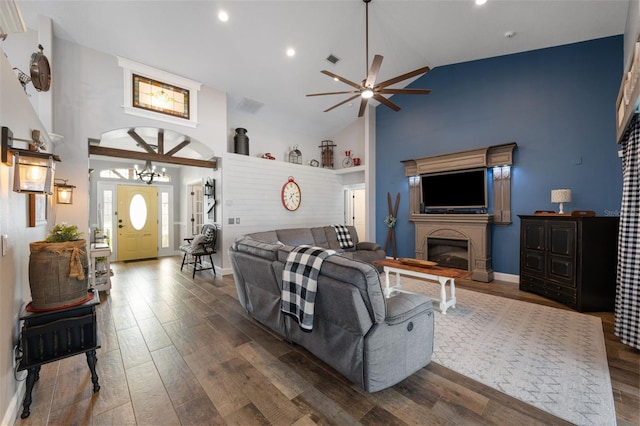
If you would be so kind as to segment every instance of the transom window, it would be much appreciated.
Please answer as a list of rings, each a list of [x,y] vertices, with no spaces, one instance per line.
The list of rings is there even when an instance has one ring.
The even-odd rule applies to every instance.
[[[190,119],[189,104],[189,90],[170,85],[153,79],[133,74],[133,106],[139,108],[145,109],[183,118]]]
[[[198,126],[198,94],[201,89],[202,83],[120,57],[118,57],[118,64],[123,70],[124,79],[123,94],[123,107],[125,113],[141,117],[194,128]]]
[[[140,182],[140,180],[137,176],[135,172],[135,168],[118,168],[106,169],[100,170],[99,174],[100,178],[120,180],[125,180],[135,182]],[[165,173],[165,174],[155,177],[154,178],[154,182],[165,182],[167,183],[171,182],[171,176]]]

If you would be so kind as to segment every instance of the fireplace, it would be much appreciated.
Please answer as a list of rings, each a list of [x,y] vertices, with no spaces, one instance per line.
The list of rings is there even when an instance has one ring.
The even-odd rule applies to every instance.
[[[490,225],[494,218],[487,214],[412,214],[410,219],[415,225],[415,258],[434,261],[447,266],[468,270],[472,272],[471,279],[484,282],[489,282],[493,280],[493,274],[491,258],[491,238]],[[442,260],[433,258],[436,251],[438,256],[442,256]],[[446,265],[449,260],[454,261],[455,264]]]
[[[427,260],[437,262],[440,266],[444,266],[458,269],[469,270],[469,262],[468,241],[466,240],[443,238],[437,238],[427,237]]]

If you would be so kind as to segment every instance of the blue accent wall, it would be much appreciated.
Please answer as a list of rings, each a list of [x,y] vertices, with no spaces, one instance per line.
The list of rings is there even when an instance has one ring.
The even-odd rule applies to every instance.
[[[623,71],[623,39],[621,35],[573,44],[435,68],[408,87],[432,89],[431,95],[397,95],[391,99],[403,109],[397,113],[382,105],[376,110],[376,232],[378,243],[384,244],[388,229],[383,221],[387,213],[387,192],[391,193],[393,201],[399,192],[401,199],[396,228],[397,253],[399,257],[415,257],[414,224],[408,220],[409,187],[402,160],[450,153],[516,141],[511,185],[511,197],[512,224],[505,226],[492,225],[492,255],[494,271],[511,274],[519,274],[519,214],[532,214],[537,210],[557,210],[558,205],[550,203],[550,191],[556,188],[571,188],[573,201],[565,206],[565,211],[580,210],[594,210],[599,215],[619,215],[622,189],[622,164],[617,155],[615,104]],[[490,209],[492,213],[492,177],[488,173]]]

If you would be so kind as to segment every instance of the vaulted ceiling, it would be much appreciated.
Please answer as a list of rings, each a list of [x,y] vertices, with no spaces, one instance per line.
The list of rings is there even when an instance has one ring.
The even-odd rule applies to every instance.
[[[307,93],[345,90],[345,85],[319,73],[325,69],[356,82],[366,78],[365,43],[365,7],[362,0],[234,1],[147,1],[63,0],[49,1],[17,0],[29,28],[36,28],[38,14],[53,18],[55,36],[108,54],[120,56],[198,81],[208,86],[227,92],[230,111],[236,110],[322,138],[330,137],[356,119],[359,103],[346,104],[326,113],[322,111],[347,97],[340,95],[306,98]],[[383,81],[424,66],[433,67],[576,42],[624,33],[629,0],[489,0],[481,7],[471,0],[374,0],[369,5],[370,61],[375,53],[385,56],[377,81]],[[228,22],[221,22],[216,16],[221,9],[229,14]],[[289,57],[284,53],[289,46],[296,50],[296,56]],[[335,65],[326,59],[330,54],[340,59]]]

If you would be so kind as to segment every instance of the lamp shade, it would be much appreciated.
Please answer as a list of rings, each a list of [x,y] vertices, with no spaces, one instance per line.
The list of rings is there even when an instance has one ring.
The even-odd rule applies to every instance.
[[[569,189],[555,189],[551,191],[551,202],[554,203],[560,203],[571,202],[571,190]]]
[[[73,204],[73,191],[75,187],[74,185],[68,185],[65,180],[64,183],[54,183],[55,188],[56,202],[58,204]]]
[[[571,202],[571,189],[555,189],[551,191],[551,203],[559,203],[559,214],[564,214],[563,203]]]
[[[13,191],[18,192],[40,194],[53,194],[53,189],[52,185],[53,181],[54,166],[53,157],[45,158],[41,158],[27,157],[16,152],[14,155],[14,184]]]

